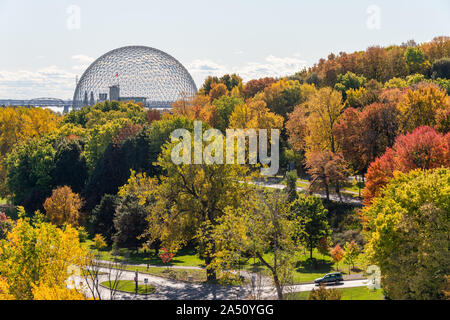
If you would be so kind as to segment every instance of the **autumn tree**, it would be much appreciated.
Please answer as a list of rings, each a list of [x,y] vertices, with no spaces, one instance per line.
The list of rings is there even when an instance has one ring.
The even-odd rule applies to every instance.
[[[263,99],[267,105],[270,111],[276,113],[274,114],[280,115],[285,119],[287,118],[287,114],[293,111],[294,107],[301,102],[301,93],[300,84],[298,81],[282,79],[274,83],[264,89]]]
[[[269,269],[276,289],[279,301],[283,299],[283,290],[285,285],[292,281],[293,256],[292,253],[296,244],[292,241],[295,230],[300,233],[304,226],[299,226],[295,227],[295,223],[289,219],[290,214],[287,199],[278,191],[265,194],[259,193],[260,201],[260,205],[256,206],[254,213],[249,218],[249,235],[254,248],[255,254],[261,263]],[[265,257],[265,252],[270,252],[274,258]]]
[[[146,116],[146,120],[150,125],[153,121],[157,121],[161,120],[161,112],[158,110],[151,109],[147,111]]]
[[[5,278],[4,277],[0,277],[0,300],[14,300],[14,296],[9,293],[9,286]]]
[[[41,108],[9,107],[0,108],[0,191],[0,195],[4,197],[10,194],[6,184],[7,169],[3,162],[7,155],[19,144],[31,138],[38,138],[55,131],[57,128],[61,117],[57,115],[49,109]]]
[[[347,181],[348,172],[346,163],[340,154],[335,154],[329,151],[318,151],[316,152],[308,153],[306,157],[306,167],[307,171],[310,176],[310,190],[325,189],[326,198],[329,202],[329,189],[331,185],[334,185],[339,196],[341,196],[339,191],[339,185]]]
[[[344,255],[344,262],[349,265],[349,271],[350,269],[350,264],[352,269],[354,269],[355,262],[358,257],[359,256],[361,251],[358,245],[355,241],[350,241],[352,242],[347,242],[344,247],[343,253]]]
[[[47,284],[41,284],[38,286],[34,286],[32,291],[34,300],[65,300],[63,301],[72,300],[87,300],[83,293],[78,289],[69,289],[65,287],[60,287],[54,286]]]
[[[104,237],[100,234],[96,234],[93,239],[94,245],[94,247],[98,250],[100,250],[106,247],[107,245]]]
[[[101,159],[109,145],[113,143],[113,140],[120,131],[121,128],[132,123],[128,120],[124,121],[121,119],[115,119],[104,124],[98,124],[93,127],[90,131],[90,138],[87,143],[85,147],[85,151],[86,159],[89,169],[92,170],[96,166],[98,161]]]
[[[318,245],[317,244],[317,249],[320,254],[324,256],[328,255],[330,250],[329,243],[329,239],[326,237],[324,237],[320,239]]]
[[[308,134],[308,119],[309,113],[306,106],[304,104],[300,104],[294,108],[293,112],[288,114],[288,120],[286,123],[286,129],[288,136],[288,140],[294,150],[298,151],[302,151],[306,150],[306,137]]]
[[[70,276],[76,274],[78,267],[83,267],[83,262],[87,254],[86,250],[79,243],[77,231],[69,225],[61,229],[49,223],[42,222],[38,219],[32,222],[27,219],[20,218],[6,240],[0,240],[0,250],[2,254],[0,258],[0,273],[9,286],[9,292],[15,299],[28,300],[39,298],[45,287],[45,291],[51,290],[58,291],[61,296],[67,294],[66,282]]]
[[[414,169],[430,169],[450,165],[449,158],[449,142],[450,134],[444,135],[438,133],[433,129],[429,127],[420,127],[408,134],[398,136],[392,148],[388,148],[384,154],[371,163],[367,171],[366,178],[366,184],[363,191],[364,203],[369,205],[373,198],[379,196],[382,189],[394,175],[394,171],[407,172]]]
[[[264,77],[266,78],[255,79],[251,80],[246,83],[245,84],[243,88],[243,94],[245,99],[247,99],[253,97],[259,92],[263,92],[265,88],[276,82],[277,81],[273,78],[269,77]]]
[[[334,89],[341,92],[343,96],[344,100],[346,97],[346,92],[350,89],[358,89],[361,87],[363,87],[367,80],[364,76],[359,76],[351,72],[347,72],[346,74],[339,74],[337,78],[337,81],[334,87]]]
[[[369,165],[375,158],[381,156],[385,151],[387,147],[392,147],[399,130],[399,121],[400,115],[395,105],[387,103],[375,103],[365,107],[362,111],[352,108],[347,108],[334,128],[334,132],[336,136],[336,140],[340,147],[343,157],[351,166],[355,172],[362,174],[366,172]]]
[[[215,243],[210,233],[211,227],[216,226],[226,206],[239,207],[246,186],[238,181],[246,180],[246,168],[238,165],[208,164],[174,164],[171,158],[172,149],[176,144],[167,144],[157,162],[165,173],[165,176],[161,176],[161,182],[156,195],[157,202],[151,213],[154,221],[163,221],[161,225],[149,225],[150,229],[157,227],[161,237],[162,245],[170,251],[174,251],[187,242],[196,239],[201,256],[204,257],[205,265],[209,265],[213,262],[215,250]],[[216,274],[213,269],[207,268],[207,276],[208,280],[216,280]],[[153,230],[149,230],[148,234],[154,234]]]
[[[339,266],[339,262],[344,258],[344,252],[339,244],[338,244],[330,251],[331,257],[333,262],[337,264],[337,266]]]
[[[367,220],[365,227],[367,234],[368,242],[366,246],[366,252],[370,262],[380,267],[382,276],[381,284],[389,299],[409,299],[418,300],[439,299],[443,298],[442,287],[446,280],[445,276],[450,273],[449,240],[450,225],[448,218],[448,205],[450,197],[448,185],[450,174],[448,167],[429,170],[414,170],[407,173],[397,173],[384,190],[382,196],[375,199],[371,205],[364,208],[363,213]]]
[[[0,240],[1,240],[6,238],[8,233],[12,230],[13,226],[13,221],[9,218],[8,218],[4,212],[0,211]]]
[[[308,297],[308,300],[341,300],[342,295],[342,291],[341,291],[337,289],[327,289],[325,284],[321,284],[318,289],[312,289]]]
[[[309,196],[307,197],[300,197],[290,205],[290,216],[295,220],[297,225],[301,226],[301,229],[296,230],[296,234],[295,237],[303,244],[307,247],[310,253],[310,259],[313,259],[313,251],[318,245],[321,239],[326,238],[330,235],[330,229],[327,220],[328,209],[325,209],[320,198],[313,196]]]
[[[450,106],[450,102],[449,97],[444,90],[435,85],[428,84],[426,85],[421,85],[415,90],[411,89],[407,91],[403,98],[398,105],[398,107],[401,113],[401,125],[404,133],[413,131],[417,127],[426,125],[429,126],[434,126],[436,123],[436,117],[439,110],[447,110]]]
[[[210,100],[211,102],[223,96],[228,94],[228,90],[225,84],[221,83],[217,83],[219,84],[213,84],[209,93]]]
[[[226,74],[219,78],[215,76],[208,76],[205,80],[202,86],[198,92],[202,95],[209,95],[212,89],[215,84],[221,84],[225,85],[225,86],[228,91],[232,91],[233,89],[234,88],[242,84],[242,78],[236,74]]]
[[[275,113],[270,111],[267,107],[265,102],[261,100],[252,100],[245,104],[241,105],[237,105],[234,110],[230,117],[229,122],[229,127],[239,129],[253,128],[258,129],[281,129],[283,126],[283,118],[279,115]]]
[[[63,186],[53,190],[53,191],[51,196],[45,200],[44,207],[46,212],[46,216],[54,225],[61,226],[65,224],[69,224],[74,226],[78,225],[80,217],[80,209],[82,205],[82,201],[78,194],[72,192],[71,188],[67,186]]]
[[[130,169],[140,172],[145,172],[152,176],[160,173],[160,168],[155,163],[163,145],[170,137],[171,132],[178,128],[188,128],[192,127],[192,122],[185,117],[177,116],[172,116],[158,121],[154,121],[150,127],[146,126],[139,131],[133,130],[134,134],[129,135],[124,139],[120,139],[115,143],[111,142],[107,147],[90,174],[83,192],[83,196],[86,200],[85,211],[91,211],[99,204],[104,194],[116,194],[120,186],[126,183],[130,173]]]
[[[161,242],[163,221],[159,219],[158,210],[155,209],[156,205],[156,194],[158,190],[158,183],[157,179],[146,175],[146,173],[137,173],[131,170],[131,174],[126,184],[121,187],[118,192],[118,196],[122,199],[129,198],[136,199],[132,201],[137,203],[134,205],[141,208],[139,210],[147,213],[144,218],[146,220],[139,222],[138,230],[132,232],[136,238],[139,238],[139,243],[143,243],[143,246],[148,249],[151,247],[155,248],[155,254],[158,254]],[[125,237],[128,232],[123,232]],[[143,230],[140,229],[142,225]]]
[[[312,151],[325,150],[329,150],[334,153],[337,149],[335,134],[333,130],[339,118],[344,110],[344,106],[342,103],[342,97],[340,93],[327,87],[326,87],[319,90],[307,100],[309,114],[307,126],[308,133],[305,139],[308,149]]]

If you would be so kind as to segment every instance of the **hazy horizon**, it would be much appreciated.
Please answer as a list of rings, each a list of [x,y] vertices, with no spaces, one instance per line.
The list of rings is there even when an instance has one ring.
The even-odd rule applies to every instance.
[[[329,0],[313,2],[285,0],[281,1],[231,0],[226,3],[202,1],[168,1],[163,3],[154,1],[73,1],[22,1],[0,0],[0,33],[4,50],[0,50],[0,99],[31,99],[45,96],[71,100],[75,86],[75,77],[80,78],[85,69],[98,57],[115,48],[127,45],[143,45],[153,47],[168,53],[182,63],[190,73],[199,88],[206,76],[237,73],[245,80],[268,76],[278,77],[295,73],[305,67],[309,67],[330,53],[361,51],[372,45],[398,45],[411,39],[419,43],[429,41],[438,36],[447,35],[450,28],[450,2],[442,0],[423,1],[359,1],[347,6]]]

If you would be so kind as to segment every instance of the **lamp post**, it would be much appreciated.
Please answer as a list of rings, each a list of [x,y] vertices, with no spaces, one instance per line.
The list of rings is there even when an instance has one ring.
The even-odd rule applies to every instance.
[[[135,295],[137,295],[138,291],[138,270],[136,270],[135,273],[135,279],[134,277],[135,283]]]
[[[148,278],[144,278],[145,287],[146,299],[147,301],[148,297],[148,293],[147,288],[148,282]]]

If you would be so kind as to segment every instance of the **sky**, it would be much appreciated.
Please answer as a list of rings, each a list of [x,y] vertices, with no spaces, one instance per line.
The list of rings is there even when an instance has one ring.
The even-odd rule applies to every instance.
[[[76,85],[76,80],[95,59],[112,49],[128,45],[144,45],[162,50],[173,56],[186,67],[199,88],[207,75],[220,75],[233,72],[239,74],[245,81],[266,76],[282,76],[292,74],[312,65],[332,52],[365,50],[368,46],[400,44],[413,38],[417,43],[429,41],[437,36],[444,35],[450,36],[450,0],[369,0],[333,0],[228,0],[224,1],[208,0],[148,0],[144,1],[130,0],[125,1],[109,0],[0,0],[0,98],[28,99],[42,97],[71,99]]]

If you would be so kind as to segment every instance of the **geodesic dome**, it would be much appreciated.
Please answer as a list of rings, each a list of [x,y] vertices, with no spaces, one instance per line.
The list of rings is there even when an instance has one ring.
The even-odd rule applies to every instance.
[[[73,107],[78,108],[106,100],[118,100],[125,101],[129,100],[140,101],[150,107],[170,107],[173,102],[184,96],[193,96],[197,91],[196,86],[191,76],[181,63],[165,52],[147,46],[127,46],[112,50],[101,56],[90,65],[83,74],[77,84],[73,100]]]

